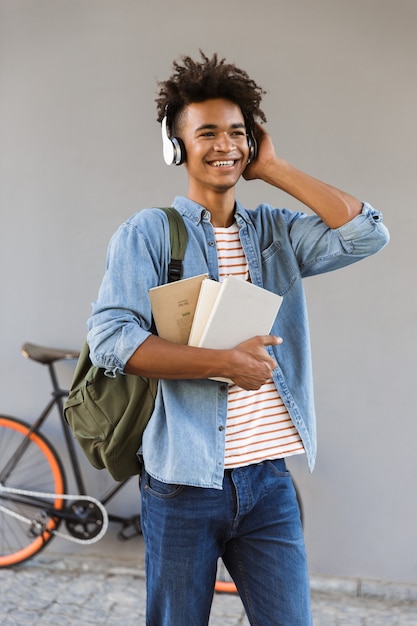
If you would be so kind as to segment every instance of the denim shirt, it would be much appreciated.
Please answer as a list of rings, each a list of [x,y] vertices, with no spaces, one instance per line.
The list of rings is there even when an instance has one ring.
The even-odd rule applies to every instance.
[[[310,470],[314,467],[316,452],[316,427],[308,322],[302,278],[341,268],[379,251],[389,240],[388,232],[382,222],[382,214],[364,203],[361,214],[339,228],[331,230],[318,216],[274,208],[262,203],[254,210],[247,210],[236,202],[235,216],[253,284],[283,295],[283,302],[270,333],[284,338],[282,345],[266,347],[278,364],[273,373],[273,379],[303,442]],[[127,361],[150,333],[154,332],[148,290],[167,281],[170,245],[168,220],[164,212],[154,209],[145,209],[130,217],[114,234],[109,245],[105,275],[88,324],[88,338],[93,364],[104,368],[110,377],[123,371]],[[163,482],[221,489],[223,477],[228,384],[211,380],[160,380],[153,414],[144,434],[141,452],[148,473]],[[219,279],[216,243],[209,212],[203,207],[185,197],[176,197],[173,206],[183,215],[189,238],[183,265],[183,278],[205,273],[214,279]]]

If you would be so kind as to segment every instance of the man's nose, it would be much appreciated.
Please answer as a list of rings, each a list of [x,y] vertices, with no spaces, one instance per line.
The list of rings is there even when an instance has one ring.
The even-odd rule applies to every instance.
[[[235,143],[232,137],[227,133],[221,133],[217,138],[214,147],[215,150],[224,152],[228,152],[232,151],[235,147]]]

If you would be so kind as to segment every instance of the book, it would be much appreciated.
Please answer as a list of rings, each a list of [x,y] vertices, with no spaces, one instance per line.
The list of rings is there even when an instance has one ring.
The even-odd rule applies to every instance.
[[[149,294],[154,321],[159,336],[175,343],[187,345],[201,286],[203,280],[207,278],[207,274],[200,275],[161,285],[150,289]]]
[[[258,335],[268,335],[271,329],[283,299],[281,296],[233,276],[227,276],[221,283],[207,278],[202,281],[200,292],[195,312],[188,343],[193,346],[217,349],[227,349],[234,348],[240,343]]]

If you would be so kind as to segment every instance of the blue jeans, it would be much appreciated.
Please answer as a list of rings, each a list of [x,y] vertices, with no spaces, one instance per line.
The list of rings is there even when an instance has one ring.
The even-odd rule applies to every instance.
[[[141,483],[142,497],[142,522],[146,551],[147,598],[147,626],[207,626],[209,619],[218,557],[222,557],[236,584],[250,622],[254,626],[311,626],[308,574],[303,534],[298,504],[290,475],[283,460],[274,460],[225,472],[223,490],[166,484],[152,478],[144,470]]]

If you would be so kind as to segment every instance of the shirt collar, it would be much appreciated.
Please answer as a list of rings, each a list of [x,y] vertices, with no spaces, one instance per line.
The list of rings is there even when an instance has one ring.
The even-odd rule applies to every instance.
[[[209,220],[210,215],[209,211],[203,206],[192,200],[182,196],[176,196],[172,205],[181,215],[189,217],[195,224],[199,223],[207,216]],[[239,215],[245,222],[250,222],[248,212],[237,200],[235,203],[235,215]]]

